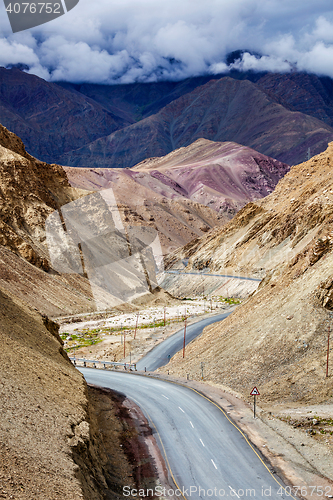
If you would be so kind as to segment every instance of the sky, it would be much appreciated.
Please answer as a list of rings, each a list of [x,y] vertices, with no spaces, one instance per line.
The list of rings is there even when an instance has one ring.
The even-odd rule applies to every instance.
[[[304,71],[333,77],[333,0],[204,0],[82,0],[67,14],[39,27],[13,34],[3,4],[0,0],[0,66],[8,67],[15,64],[26,64],[29,72],[50,81],[86,82],[108,84],[178,80],[196,75],[226,73],[231,69],[280,72]],[[225,64],[226,55],[235,50],[245,50],[243,57],[230,67]]]

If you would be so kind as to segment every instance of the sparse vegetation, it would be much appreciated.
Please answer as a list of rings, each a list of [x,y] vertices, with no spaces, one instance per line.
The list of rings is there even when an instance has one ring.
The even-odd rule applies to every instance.
[[[232,305],[236,304],[240,304],[241,301],[239,299],[231,297],[226,298],[224,297],[219,297],[219,301],[222,302],[228,303],[228,304]]]

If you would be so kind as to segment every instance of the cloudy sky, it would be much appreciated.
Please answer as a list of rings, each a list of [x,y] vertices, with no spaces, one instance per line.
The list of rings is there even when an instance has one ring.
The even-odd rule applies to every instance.
[[[52,81],[64,80],[74,82],[115,83],[125,83],[137,81],[177,80],[195,75],[226,72],[225,55],[230,52],[239,49],[260,53],[262,57],[256,57],[246,52],[236,66],[240,69],[267,70],[281,72],[295,70],[312,72],[333,77],[333,0],[117,0],[81,0],[77,6],[65,15],[40,27],[13,34],[3,4],[0,0],[0,65],[6,67],[12,64],[23,63],[30,67],[29,72]]]

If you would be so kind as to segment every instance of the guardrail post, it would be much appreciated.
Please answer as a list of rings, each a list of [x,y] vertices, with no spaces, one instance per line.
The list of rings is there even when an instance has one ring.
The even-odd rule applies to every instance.
[[[106,369],[106,364],[104,362],[104,369]]]

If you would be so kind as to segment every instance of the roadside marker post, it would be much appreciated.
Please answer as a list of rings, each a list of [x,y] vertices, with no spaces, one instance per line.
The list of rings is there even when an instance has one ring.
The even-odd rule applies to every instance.
[[[256,418],[256,396],[261,394],[259,392],[257,388],[258,387],[254,387],[249,395],[254,396],[254,418]]]

